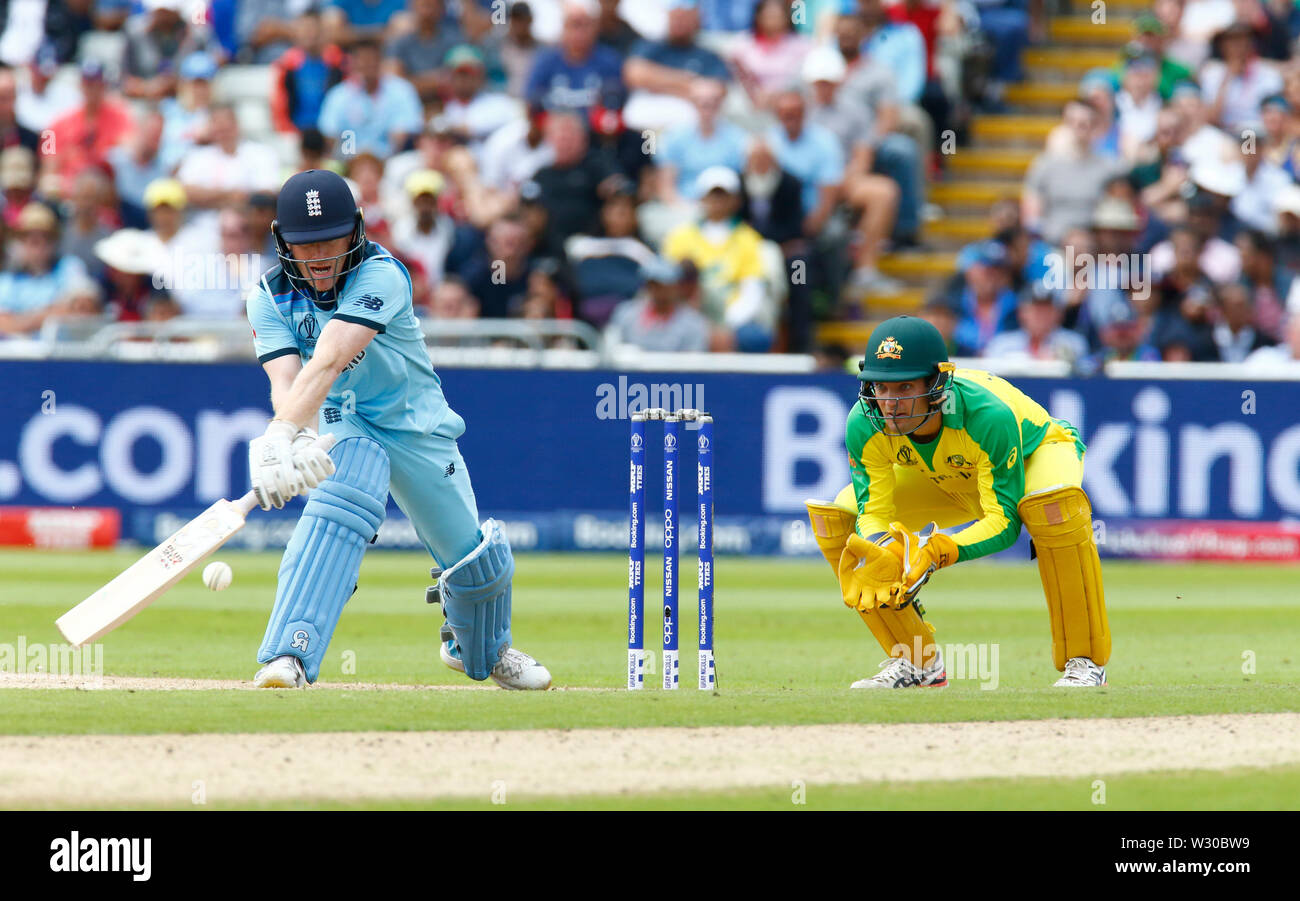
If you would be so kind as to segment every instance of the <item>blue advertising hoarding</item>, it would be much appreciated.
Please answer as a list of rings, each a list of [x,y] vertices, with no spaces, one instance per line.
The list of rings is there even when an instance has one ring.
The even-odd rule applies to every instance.
[[[520,548],[625,548],[629,412],[645,406],[698,407],[714,413],[716,533],[718,553],[815,553],[801,525],[804,498],[831,496],[849,480],[842,425],[858,390],[856,379],[843,374],[778,375],[462,369],[441,371],[447,398],[468,424],[460,445],[471,472],[482,515],[504,518]],[[219,497],[233,497],[247,490],[246,442],[263,431],[270,409],[267,381],[256,364],[138,364],[1,361],[0,505],[117,507],[123,511],[127,534],[147,544]],[[1186,520],[1271,522],[1300,520],[1300,391],[1290,382],[1025,379],[1013,380],[1054,414],[1077,424],[1089,445],[1085,479],[1096,517],[1120,522]],[[280,545],[293,520],[282,513],[253,516],[243,540],[256,546]],[[414,538],[393,505],[381,534],[381,545],[409,546]],[[652,515],[663,499],[653,453],[647,463],[647,506]],[[694,469],[689,452],[681,465]]]

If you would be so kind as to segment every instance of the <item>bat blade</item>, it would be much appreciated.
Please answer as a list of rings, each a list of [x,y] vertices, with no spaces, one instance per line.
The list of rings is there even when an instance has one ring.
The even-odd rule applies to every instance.
[[[79,647],[104,635],[130,620],[198,566],[244,526],[247,515],[256,502],[250,492],[236,501],[219,500],[109,582],[59,618],[55,623],[72,647]]]

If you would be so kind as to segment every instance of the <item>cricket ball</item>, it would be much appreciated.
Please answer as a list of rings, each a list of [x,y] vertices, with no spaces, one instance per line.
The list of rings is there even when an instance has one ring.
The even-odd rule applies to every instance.
[[[202,577],[204,584],[213,591],[222,591],[231,584],[233,577],[233,571],[226,562],[216,561],[207,565],[203,570]]]

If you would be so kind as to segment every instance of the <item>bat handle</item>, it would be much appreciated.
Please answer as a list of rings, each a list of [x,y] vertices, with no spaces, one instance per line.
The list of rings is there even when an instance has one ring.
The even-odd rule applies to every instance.
[[[251,490],[243,496],[233,502],[233,506],[241,516],[246,517],[258,504],[255,493]]]

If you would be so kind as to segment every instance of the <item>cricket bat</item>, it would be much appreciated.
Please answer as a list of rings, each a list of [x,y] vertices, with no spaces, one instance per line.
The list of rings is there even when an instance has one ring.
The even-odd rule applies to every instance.
[[[250,491],[233,502],[221,499],[109,582],[59,618],[56,623],[61,633],[74,648],[95,640],[133,618],[204,561],[245,525],[246,517],[257,504],[254,493]]]

